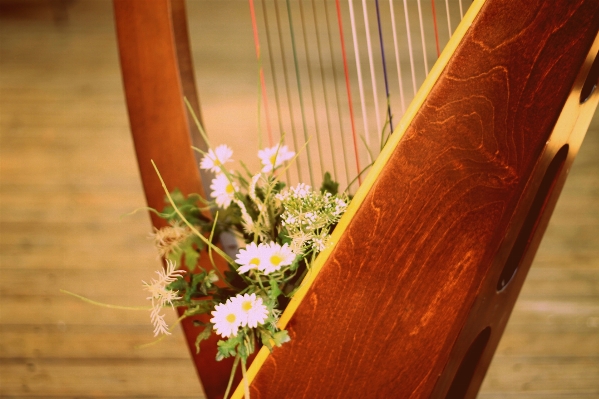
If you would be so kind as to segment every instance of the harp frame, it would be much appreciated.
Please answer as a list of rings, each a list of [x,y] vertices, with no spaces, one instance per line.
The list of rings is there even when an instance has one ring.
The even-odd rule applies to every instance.
[[[579,97],[599,48],[598,22],[588,24],[580,39],[570,42],[576,49],[576,56],[562,76],[566,82],[560,86],[560,107],[552,106],[552,122],[545,126],[545,132],[535,136],[535,150],[528,149],[527,156],[533,157],[526,172],[518,177],[510,217],[502,223],[501,231],[490,233],[485,270],[479,273],[477,283],[469,288],[466,303],[453,302],[460,316],[436,351],[440,360],[425,373],[420,367],[401,381],[415,380],[407,396],[475,397],[531,263],[569,169],[599,100],[599,93],[594,93],[581,105]],[[148,159],[156,159],[167,182],[187,193],[202,192],[202,186],[190,147],[193,128],[182,101],[183,94],[189,98],[198,114],[197,98],[190,90],[194,87],[189,46],[185,46],[184,6],[181,0],[162,0],[147,8],[129,0],[115,0],[120,52],[133,135],[149,205],[156,208],[162,205],[162,188],[157,186]],[[384,173],[389,174],[389,160],[396,156],[404,134],[414,138],[421,122],[425,102],[453,58],[452,56],[484,12],[486,18],[497,12],[498,2],[491,0],[476,0],[471,7],[397,128],[391,143],[386,146],[333,236],[335,244],[342,242],[354,216],[362,209]],[[269,355],[263,347],[249,370],[253,393],[265,397],[280,397],[284,385],[292,387],[297,395],[307,395],[309,388],[295,390],[307,377],[290,376],[288,371],[281,376],[275,364],[283,358],[297,358],[314,352],[313,343],[305,343],[305,335],[297,348],[293,342]],[[286,310],[281,320],[281,327],[293,322],[292,335],[307,329],[290,317],[300,309],[300,318],[317,311],[319,296],[324,296],[331,277],[314,272]],[[227,363],[216,369],[209,348],[214,342],[202,344],[202,355],[194,357],[208,397],[222,396],[222,372]],[[371,367],[366,370],[351,371],[337,379],[342,383],[354,378],[355,385],[363,386],[363,380],[369,378],[380,383],[394,377],[392,371]],[[508,286],[498,290],[498,283],[517,242],[523,247]],[[317,270],[326,265],[331,271],[331,256],[338,250],[334,246],[321,254],[315,266]],[[421,339],[420,346],[411,348],[406,355],[413,363],[422,360],[421,350],[428,348]],[[590,1],[580,0],[575,7],[588,8],[591,23],[599,11]],[[459,283],[437,284],[437,292],[427,299],[435,303],[446,288]],[[155,32],[143,32],[149,17],[154,22]],[[192,349],[191,320],[184,327]],[[341,385],[336,383],[334,392],[351,396]],[[444,309],[437,304],[432,314],[439,316]],[[419,317],[425,318],[429,311],[421,307]],[[233,397],[241,398],[243,392],[239,386]],[[352,348],[352,355],[361,356],[360,348]],[[546,170],[553,170],[549,180],[545,180]],[[463,264],[468,264],[468,252],[464,252]],[[155,116],[155,108],[163,111],[165,115]],[[153,216],[153,223],[159,227],[162,222]],[[516,5],[503,8],[514,13]],[[469,268],[476,275],[479,264]],[[395,160],[395,168],[405,160],[405,148],[403,161]],[[539,188],[545,190],[537,202]],[[147,118],[154,115],[151,128]],[[277,378],[274,388],[268,381]],[[492,333],[483,326],[493,325]],[[400,384],[396,380],[386,388]],[[501,309],[498,313],[490,305]],[[391,308],[386,315],[394,315]],[[321,364],[327,360],[318,357]]]

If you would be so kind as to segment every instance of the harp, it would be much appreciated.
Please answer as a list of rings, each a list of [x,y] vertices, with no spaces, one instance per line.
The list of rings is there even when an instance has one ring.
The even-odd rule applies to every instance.
[[[599,72],[599,3],[593,0],[561,1],[551,5],[540,1],[512,2],[475,0],[355,196],[349,211],[335,232],[335,246],[319,256],[314,277],[290,305],[281,319],[293,339],[271,354],[260,350],[249,369],[253,398],[312,397],[475,397],[488,367],[599,98],[594,90]],[[183,2],[178,0],[115,0],[116,20],[129,115],[148,205],[161,208],[163,193],[149,162],[153,158],[159,165],[167,183],[186,192],[202,192],[202,184],[190,146],[197,137],[182,100],[185,95],[199,115]],[[200,356],[193,356],[208,398],[223,396],[230,365],[214,362],[214,342],[205,342]],[[184,325],[193,354],[193,328],[189,319]],[[367,296],[364,291],[376,281],[380,291]],[[357,322],[363,322],[369,327],[355,330]]]

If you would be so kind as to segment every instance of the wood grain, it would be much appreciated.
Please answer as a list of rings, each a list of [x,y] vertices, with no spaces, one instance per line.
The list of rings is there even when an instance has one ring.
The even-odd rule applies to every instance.
[[[187,28],[185,22],[184,2],[167,0],[144,2],[132,0],[115,0],[114,4],[119,51],[128,111],[135,148],[148,206],[155,209],[163,209],[165,193],[152,164],[154,162],[170,191],[177,187],[184,195],[196,193],[205,198],[196,158],[192,151],[192,132],[195,128],[188,115],[183,98],[187,97],[199,116],[199,110],[189,48],[187,41]],[[200,328],[193,325],[194,320],[209,321],[210,314],[183,319],[182,326],[207,398],[217,398],[223,395],[227,385],[233,359],[226,359],[220,362],[215,361],[217,336],[213,336],[201,343],[199,354],[194,346]],[[151,213],[152,224],[158,228],[168,224],[164,220]],[[178,312],[181,316],[186,309],[179,308]],[[194,141],[200,141],[196,132]],[[206,144],[193,143],[205,148]],[[227,266],[221,262],[221,270]]]
[[[29,2],[13,1],[12,9],[0,8],[0,246],[0,397],[46,399],[59,382],[69,382],[54,398],[69,399],[95,397],[161,399],[201,398],[201,390],[180,329],[160,344],[140,351],[133,347],[153,340],[147,312],[133,313],[124,325],[118,313],[82,304],[72,313],[58,287],[84,294],[90,290],[92,298],[136,306],[147,305],[139,283],[148,279],[161,264],[146,237],[151,230],[150,218],[143,211],[131,217],[120,217],[145,204],[127,119],[110,1],[75,1],[69,9],[69,21],[56,27],[45,1]],[[597,113],[570,174],[479,395],[483,399],[596,398],[599,394],[597,382],[584,376],[597,369],[599,341],[599,298],[591,293],[599,284],[599,163],[599,121]],[[240,131],[250,138],[255,137],[255,74],[247,2],[218,0],[189,1],[190,26],[197,78],[209,133],[235,148],[240,157],[250,145],[235,138]],[[22,302],[14,296],[17,289],[22,296],[36,296],[35,300]],[[231,107],[239,111],[238,118],[230,118]],[[166,319],[175,320],[174,311]]]
[[[469,397],[475,397],[521,285],[513,282],[503,299],[496,299],[495,285],[513,241],[532,202],[531,184],[536,188],[557,149],[543,152],[599,28],[599,5],[589,1],[548,6],[538,2],[487,2],[397,147],[288,326],[292,341],[269,357],[252,383],[252,394],[259,398],[349,397],[445,397],[468,345],[490,324],[494,330],[468,391]],[[523,280],[530,262],[519,266],[518,279]]]

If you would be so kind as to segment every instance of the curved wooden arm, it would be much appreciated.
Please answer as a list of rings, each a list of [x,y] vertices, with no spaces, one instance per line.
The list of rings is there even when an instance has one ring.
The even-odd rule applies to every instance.
[[[187,30],[183,0],[115,0],[114,5],[121,66],[131,129],[148,206],[160,210],[164,207],[164,192],[150,161],[154,160],[170,191],[178,187],[184,194],[195,193],[204,194],[196,159],[191,149],[192,145],[205,148],[187,111],[183,100],[186,96],[199,116],[199,105],[196,93]],[[216,336],[202,343],[200,355],[196,354],[195,340],[200,328],[192,326],[194,318],[187,318],[182,323],[192,357],[208,398],[221,398],[226,388],[232,364],[232,359],[216,362]],[[155,227],[165,226],[165,221],[152,214],[152,222]],[[177,309],[180,315],[185,309]],[[198,319],[206,322],[208,317]]]

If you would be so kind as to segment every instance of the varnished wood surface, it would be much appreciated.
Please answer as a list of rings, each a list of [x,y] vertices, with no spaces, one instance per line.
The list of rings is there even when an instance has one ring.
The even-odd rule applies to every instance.
[[[147,312],[126,312],[92,307],[57,293],[60,287],[107,302],[141,306],[146,303],[138,281],[149,278],[160,264],[146,237],[151,225],[145,212],[120,220],[121,215],[144,204],[126,117],[110,2],[79,2],[70,8],[68,24],[57,26],[42,5],[7,15],[1,12],[0,116],[1,140],[0,150],[1,208],[0,392],[3,397],[144,397],[148,398],[197,397],[200,389],[180,333],[149,349],[135,350],[133,346],[152,340]],[[599,395],[599,290],[599,215],[598,178],[599,128],[596,118],[581,150],[481,392],[480,398],[591,398]],[[214,99],[205,112],[206,123],[216,129],[217,121],[226,117],[226,106],[246,102],[254,104],[254,75],[249,73],[248,96],[230,100],[218,95],[224,88],[209,81],[231,55],[214,56],[215,70],[199,62],[197,68],[208,68],[208,79],[198,74],[199,90]],[[220,11],[216,2],[204,2],[191,6],[190,17],[210,11]],[[225,16],[245,15],[247,3],[237,1]],[[212,41],[202,46],[199,39],[193,39],[196,51],[219,48]],[[197,25],[191,24],[192,37],[207,36]],[[253,105],[245,116],[252,123]]]
[[[154,170],[154,162],[170,191],[177,187],[184,195],[195,193],[205,197],[203,187],[207,187],[206,181],[202,186],[197,161],[200,157],[194,154],[191,144],[206,149],[206,143],[202,143],[192,115],[188,113],[184,98],[194,105],[195,113],[199,118],[199,110],[192,67],[184,5],[182,1],[157,0],[150,2],[141,2],[134,0],[115,0],[114,7],[119,53],[130,126],[138,164],[148,206],[154,209],[163,209],[165,196],[164,189]],[[200,344],[200,355],[196,350],[196,337],[202,329],[193,325],[197,320],[206,323],[211,319],[208,315],[187,318],[182,321],[182,328],[186,336],[189,349],[207,397],[216,398],[223,394],[229,381],[228,375],[233,365],[233,358],[217,362],[215,358],[218,338],[214,335]],[[165,226],[168,222],[151,213],[152,225],[157,228]],[[203,257],[203,267],[211,267],[207,257]],[[221,272],[228,270],[226,263],[220,262]],[[178,315],[182,315],[185,309],[177,308]]]
[[[487,1],[390,157],[287,326],[292,341],[267,358],[252,384],[252,395],[261,398],[343,397],[347,398],[374,397],[475,397],[528,269],[526,258],[518,265],[518,273],[503,293],[496,292],[498,279],[546,169],[559,148],[570,140],[559,133],[550,134],[599,30],[599,6],[593,1],[550,5],[539,2],[506,3]],[[472,360],[473,374],[456,383],[454,377],[469,347],[484,331],[488,334],[482,347],[485,351]],[[535,239],[527,235],[521,238],[535,249]],[[519,50],[524,51],[519,57],[510,56]],[[562,174],[554,180],[559,188]],[[578,146],[570,143],[574,155]]]

